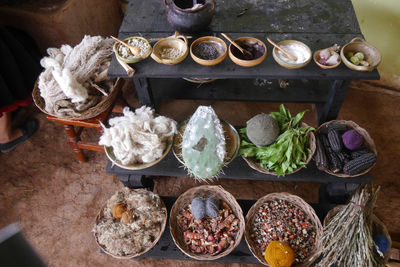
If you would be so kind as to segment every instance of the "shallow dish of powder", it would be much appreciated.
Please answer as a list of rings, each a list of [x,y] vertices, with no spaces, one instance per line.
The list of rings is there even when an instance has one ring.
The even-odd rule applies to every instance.
[[[312,57],[312,53],[309,47],[305,44],[301,42],[293,40],[285,40],[278,43],[279,46],[283,49],[297,58],[297,60],[295,61],[289,58],[283,53],[274,47],[272,53],[275,60],[278,64],[286,68],[291,69],[296,69],[301,68],[305,66],[310,62]]]

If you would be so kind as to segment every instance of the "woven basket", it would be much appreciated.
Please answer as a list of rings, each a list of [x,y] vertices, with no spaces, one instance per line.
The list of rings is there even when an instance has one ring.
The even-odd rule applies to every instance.
[[[38,87],[38,81],[36,81],[34,88],[32,92],[32,96],[35,104],[41,111],[49,115],[58,117],[63,119],[74,120],[84,120],[92,118],[97,116],[106,110],[114,103],[116,98],[124,83],[123,79],[118,78],[115,82],[108,96],[106,97],[96,105],[82,112],[79,117],[70,116],[66,116],[60,117],[50,113],[45,110],[45,103],[44,99],[40,96],[40,90]]]
[[[183,253],[192,258],[199,260],[206,260],[208,261],[217,259],[226,256],[238,246],[241,240],[244,231],[245,225],[244,219],[241,208],[234,197],[220,186],[214,186],[205,185],[196,187],[190,189],[181,195],[179,197],[174,204],[170,213],[170,220],[169,220],[171,235],[176,245]],[[177,221],[177,216],[181,210],[191,203],[192,199],[196,197],[213,197],[225,201],[239,220],[239,228],[234,239],[235,243],[216,255],[207,255],[193,253],[186,245],[184,241],[184,235]]]
[[[372,152],[377,156],[378,153],[373,140],[367,131],[359,126],[359,125],[352,121],[340,120],[333,120],[322,124],[317,130],[317,134],[322,131],[326,131],[328,125],[331,124],[345,124],[348,128],[349,129],[353,129],[355,130],[362,135],[364,139],[364,143],[368,149]],[[325,172],[331,175],[338,176],[336,177],[348,178],[355,177],[363,175],[367,173],[374,167],[376,163],[374,163],[371,167],[364,171],[358,174],[353,175],[349,175],[344,173],[334,173],[329,170],[325,170]]]
[[[147,252],[153,248],[157,243],[160,239],[164,232],[166,227],[167,215],[167,210],[164,203],[160,197],[160,202],[162,206],[162,208],[165,214],[164,220],[162,221],[159,235],[155,238],[151,245],[142,251],[138,253],[130,255],[120,256],[119,255],[115,255],[107,251],[105,247],[101,245],[98,241],[96,233],[94,233],[94,238],[95,236],[96,243],[99,247],[102,250],[107,254],[115,258],[120,259],[129,259],[140,256],[141,255]],[[108,203],[104,204],[96,217],[95,221],[95,225],[97,225],[103,216],[104,209],[105,209],[107,204]],[[135,192],[139,192],[144,190],[148,191],[145,189],[131,189],[131,191]]]
[[[250,167],[262,173],[277,176],[277,174],[275,171],[269,170],[262,168],[255,157],[245,157],[243,154],[242,157],[247,163]],[[316,148],[316,142],[314,132],[310,131],[309,132],[308,134],[309,138],[309,147],[311,151],[306,160],[306,165],[310,162],[315,152]],[[302,169],[304,167],[300,167],[292,171],[290,174],[295,173]],[[301,126],[306,126],[304,127],[310,126],[305,123],[301,123]]]
[[[321,240],[323,229],[320,221],[313,208],[306,202],[301,198],[295,195],[284,192],[281,193],[272,193],[265,196],[261,198],[251,207],[246,216],[245,239],[250,250],[257,259],[264,265],[269,266],[266,261],[262,254],[263,251],[256,245],[251,237],[252,229],[253,222],[256,214],[259,208],[265,203],[276,200],[283,200],[294,205],[295,205],[303,210],[313,224],[316,230],[316,236],[315,238],[316,242],[312,251],[309,255],[304,262],[293,265],[293,266],[300,267],[308,266],[314,262],[319,256],[321,251],[322,245]]]
[[[376,257],[382,264],[386,263],[389,261],[391,252],[390,248],[392,244],[390,235],[385,225],[376,215],[372,214],[372,231],[373,235],[377,234],[381,234],[385,236],[389,242],[389,248],[384,255],[384,259],[380,258],[381,257]],[[342,209],[346,206],[344,205],[339,205],[330,210],[327,214],[324,220],[324,227],[328,223],[330,219]]]

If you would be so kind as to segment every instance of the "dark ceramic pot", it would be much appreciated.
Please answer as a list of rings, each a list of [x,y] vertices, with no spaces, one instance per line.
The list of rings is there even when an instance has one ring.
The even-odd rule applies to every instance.
[[[198,3],[205,3],[198,8],[194,9],[190,8],[193,2],[192,0],[163,0],[166,7],[166,12],[168,21],[172,27],[176,30],[180,32],[185,32],[189,33],[198,32],[203,30],[207,28],[211,21],[214,13],[215,7],[215,0],[208,0],[198,1]]]

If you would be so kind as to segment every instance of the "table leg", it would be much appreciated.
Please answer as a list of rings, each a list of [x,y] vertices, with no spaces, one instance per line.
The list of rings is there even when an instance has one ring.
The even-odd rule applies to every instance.
[[[329,183],[327,184],[321,184],[319,190],[319,203],[340,204],[346,204],[348,200],[353,194],[356,189],[361,185],[357,183]]]
[[[137,94],[139,100],[142,105],[150,106],[151,107],[155,107],[155,105],[152,94],[151,89],[148,83],[148,79],[146,78],[136,78],[134,75],[133,79]]]
[[[350,82],[349,80],[332,80],[331,83],[331,89],[329,93],[327,101],[323,104],[317,104],[316,107],[318,112],[318,116],[319,124],[321,124],[327,121],[336,119],[340,110],[348,89]]]
[[[73,150],[76,156],[81,163],[86,162],[86,159],[82,151],[78,146],[78,143],[79,139],[76,134],[73,126],[65,124],[63,124],[63,126],[67,135],[67,137],[68,143]]]

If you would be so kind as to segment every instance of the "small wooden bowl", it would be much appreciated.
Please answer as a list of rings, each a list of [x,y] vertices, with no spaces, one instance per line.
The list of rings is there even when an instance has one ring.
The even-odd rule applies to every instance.
[[[151,57],[157,62],[163,64],[170,65],[174,65],[179,63],[183,61],[187,56],[189,52],[188,51],[188,41],[186,37],[176,32],[175,35],[159,40],[153,47],[153,52],[151,53]],[[172,59],[162,58],[161,53],[164,48],[174,48],[179,50],[183,52],[182,56],[178,57],[179,58]]]
[[[381,54],[377,48],[366,42],[363,38],[359,37],[355,37],[347,44],[343,46],[340,52],[340,55],[343,62],[347,67],[353,70],[360,71],[371,71],[379,65],[381,61]],[[364,60],[368,62],[369,66],[354,65],[351,61],[347,59],[345,55],[348,52],[362,52],[365,56]]]
[[[208,261],[217,259],[226,256],[238,246],[242,238],[245,227],[245,222],[241,208],[232,194],[231,194],[220,186],[214,186],[204,185],[196,187],[190,189],[178,197],[178,198],[171,208],[169,221],[170,227],[170,232],[175,244],[183,253],[192,258],[199,260],[204,260]],[[184,235],[177,221],[177,216],[181,210],[191,203],[192,199],[196,197],[212,197],[225,201],[232,210],[235,215],[239,220],[239,228],[234,238],[234,243],[220,253],[215,255],[193,253],[184,242]]]
[[[339,56],[339,62],[337,64],[333,65],[326,65],[319,63],[320,56],[320,52],[324,49],[320,49],[320,50],[315,51],[313,55],[314,62],[320,67],[323,69],[331,69],[335,68],[339,66],[341,62],[341,58]]]
[[[331,124],[345,124],[349,130],[352,129],[356,130],[357,132],[363,136],[364,140],[364,144],[368,149],[369,150],[377,156],[378,154],[375,144],[373,140],[367,131],[354,122],[353,121],[339,120],[334,120],[327,122],[320,125],[316,132],[316,134],[326,131],[328,125]],[[358,174],[353,175],[349,175],[342,172],[340,173],[334,173],[329,170],[325,170],[325,172],[331,175],[343,178],[350,178],[360,176],[365,174],[369,172],[376,164],[375,162],[371,167],[364,171]]]
[[[316,236],[314,246],[311,252],[307,258],[302,262],[292,266],[299,267],[303,267],[308,266],[316,260],[320,254],[322,245],[321,239],[323,232],[322,226],[320,221],[313,208],[306,202],[301,198],[295,195],[290,194],[285,192],[279,193],[271,193],[261,198],[251,207],[246,216],[245,233],[245,239],[248,246],[253,255],[264,265],[269,266],[262,254],[263,251],[256,244],[251,236],[255,216],[261,206],[265,203],[273,201],[283,200],[292,204],[302,209],[303,211],[308,217],[313,224],[315,228],[316,232]]]
[[[149,45],[149,49],[141,56],[133,56],[128,58],[122,57],[118,51],[118,49],[122,44],[118,42],[115,42],[113,48],[113,50],[117,58],[124,62],[129,64],[134,63],[136,63],[146,58],[152,53],[152,49],[151,46],[148,41],[144,38],[137,36],[132,36],[134,37],[129,37],[123,40],[125,42],[126,42],[132,39],[136,39],[141,40],[148,44]]]
[[[193,60],[199,64],[206,66],[210,66],[215,65],[221,62],[226,58],[227,54],[227,46],[225,42],[221,39],[217,37],[210,36],[206,36],[197,39],[191,44],[190,49],[190,54]],[[209,44],[216,48],[218,52],[219,56],[215,59],[209,60],[198,57],[193,51],[193,50],[198,44],[203,43]]]
[[[281,58],[278,54],[278,50],[275,46],[272,51],[273,57],[278,64],[288,69],[298,69],[306,66],[311,61],[312,53],[310,48],[305,44],[299,41],[293,40],[285,40],[278,43],[279,46],[284,45],[293,44],[297,44],[302,46],[308,51],[309,55],[306,61],[301,63],[292,63],[286,62],[283,60]]]
[[[242,59],[234,55],[234,50],[236,54],[242,53],[235,47],[231,44],[229,46],[229,56],[232,61],[238,65],[245,67],[250,67],[255,66],[263,62],[267,55],[267,48],[263,42],[255,38],[251,37],[241,37],[233,41],[241,46],[241,43],[246,43],[255,44],[255,43],[263,47],[264,50],[263,55],[255,59],[249,60]]]
[[[389,242],[389,249],[384,253],[384,257],[383,259],[380,257],[376,257],[376,259],[380,259],[378,261],[384,264],[388,262],[390,258],[391,250],[390,250],[392,243],[390,235],[384,223],[374,214],[373,213],[371,217],[372,223],[372,235],[379,234],[381,234],[385,236]],[[323,225],[326,226],[333,217],[340,211],[344,208],[345,208],[345,205],[339,205],[330,210],[327,214],[323,222]]]

